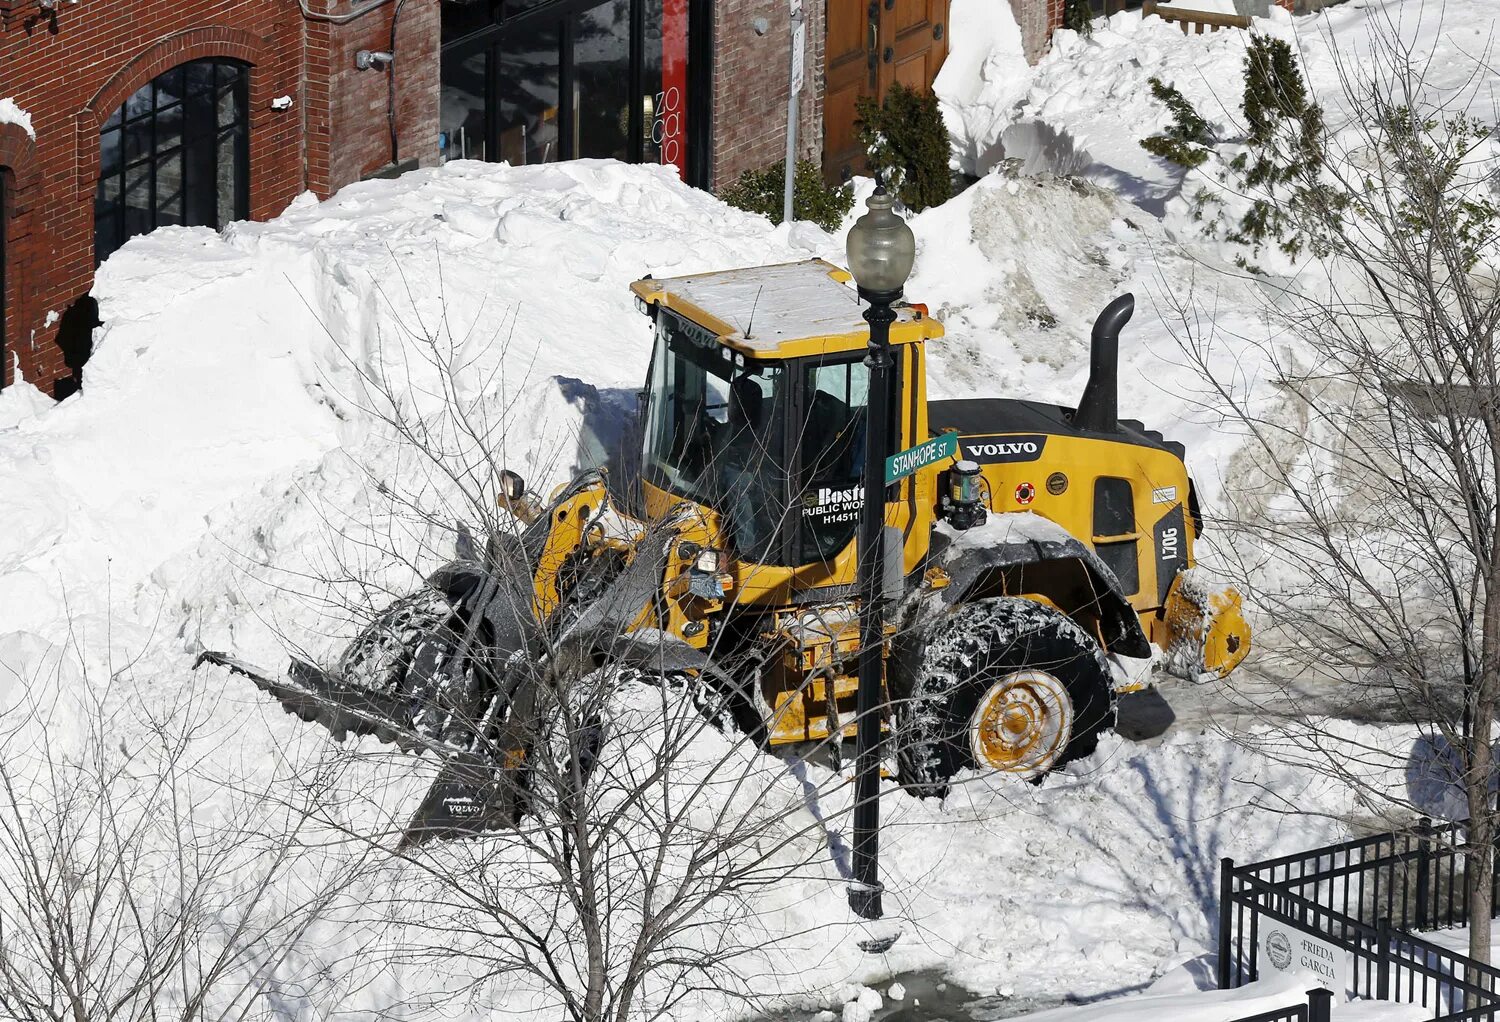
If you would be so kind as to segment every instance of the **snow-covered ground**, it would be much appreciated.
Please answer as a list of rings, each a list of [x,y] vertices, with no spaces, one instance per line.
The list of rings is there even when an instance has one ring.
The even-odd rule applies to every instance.
[[[954,0],[955,19],[973,30],[955,35],[954,56],[936,82],[961,166],[982,175],[1007,158],[1081,173],[1156,212],[1179,190],[1181,173],[1143,150],[1138,142],[1168,125],[1168,112],[1151,94],[1149,80],[1154,77],[1178,88],[1211,123],[1223,130],[1241,120],[1242,65],[1248,35],[1238,30],[1185,36],[1177,25],[1129,11],[1096,21],[1088,37],[1066,29],[1054,33],[1052,49],[1033,70],[1019,60],[1019,31],[1001,6],[978,0]],[[1389,32],[1404,41],[1432,93],[1472,99],[1471,113],[1492,124],[1500,107],[1500,65],[1493,59],[1495,6],[1486,0],[1403,2],[1347,2],[1308,16],[1294,17],[1276,8],[1271,18],[1255,20],[1254,31],[1287,40],[1297,51],[1313,94],[1323,104],[1333,131],[1350,112],[1340,89],[1339,66],[1369,64],[1371,40]]]
[[[638,277],[841,254],[842,240],[805,224],[778,228],[685,187],[667,170],[587,161],[525,169],[462,163],[350,187],[321,204],[306,196],[270,223],[162,231],[131,241],[101,268],[95,290],[103,319],[82,393],[54,407],[25,383],[0,395],[0,711],[49,705],[51,740],[62,751],[81,741],[89,691],[126,710],[113,724],[123,749],[151,736],[155,711],[205,697],[203,754],[245,764],[318,762],[326,740],[227,672],[190,670],[197,650],[226,647],[265,664],[281,664],[286,640],[326,657],[359,615],[327,600],[325,579],[353,570],[401,592],[435,564],[428,536],[404,529],[380,485],[413,471],[380,414],[389,394],[418,415],[453,400],[494,422],[498,457],[544,490],[594,455],[591,432],[608,432],[643,381],[650,336],[626,289]],[[1339,838],[1360,807],[1350,791],[1232,743],[1191,719],[1152,745],[1107,738],[1096,755],[1035,787],[979,777],[940,805],[890,795],[882,855],[888,909],[902,920],[903,937],[884,956],[863,955],[845,901],[837,839],[805,836],[812,871],[763,896],[738,938],[772,938],[752,987],[787,1004],[859,1018],[871,1000],[858,986],[901,972],[939,968],[969,989],[1040,997],[1134,991],[1211,947],[1218,858],[1246,861]],[[1087,375],[1087,328],[1108,299],[1129,289],[1143,301],[1122,342],[1120,409],[1183,441],[1208,506],[1227,483],[1235,444],[1199,406],[1199,387],[1151,300],[1193,279],[1209,246],[1170,215],[1179,178],[1137,144],[1165,120],[1144,83],[1160,74],[1204,106],[1236,79],[1244,44],[1238,32],[1192,37],[1137,14],[1117,14],[1086,40],[1064,31],[1038,69],[1025,68],[1014,23],[991,0],[954,0],[954,53],[939,82],[961,157],[983,180],[953,200],[913,219],[920,252],[908,295],[929,305],[949,331],[930,351],[932,397],[1013,394],[1071,403]],[[329,922],[299,953],[304,972],[340,991],[339,1011],[425,1016],[403,1000],[430,978],[419,965],[378,970],[350,950],[351,935]],[[1405,6],[1389,0],[1261,26],[1300,39],[1315,82],[1328,72],[1319,32],[1354,40],[1364,22]],[[554,1019],[525,979],[510,979],[443,1016]],[[1447,58],[1495,17],[1479,0],[1455,1],[1447,30],[1417,33]],[[1254,336],[1254,305],[1219,284],[1224,332]],[[814,811],[780,761],[765,758],[766,783],[793,813]],[[1002,156],[1082,172],[1082,181],[992,172]],[[1397,752],[1412,745],[1411,729],[1349,724],[1352,736]],[[1244,1014],[1285,992],[1255,990],[1193,1017]],[[680,1019],[723,1017],[727,1005],[706,993],[677,1007]],[[834,778],[811,767],[830,819],[846,820]],[[1306,818],[1259,808],[1266,793],[1319,808]],[[380,535],[410,561],[371,560],[363,543]],[[326,1018],[333,1007],[304,996],[290,1014]],[[373,790],[390,772],[386,763],[352,775]],[[1170,1018],[1167,1001],[1140,1004],[1141,1018]],[[426,360],[437,349],[461,368],[449,376]],[[433,502],[453,499],[436,479],[422,484]],[[1075,1019],[1127,1016],[1096,1008],[1071,1010]],[[395,905],[395,931],[421,922]],[[230,804],[210,790],[198,810]]]
[[[1066,1007],[1017,1016],[1031,1022],[1226,1022],[1305,1003],[1308,984],[1290,976],[1280,975],[1231,990],[1198,990],[1202,978],[1180,968],[1167,974],[1142,993],[1082,1006]],[[1341,1022],[1415,1022],[1428,1016],[1420,1006],[1354,1000],[1335,1006],[1334,1015]]]

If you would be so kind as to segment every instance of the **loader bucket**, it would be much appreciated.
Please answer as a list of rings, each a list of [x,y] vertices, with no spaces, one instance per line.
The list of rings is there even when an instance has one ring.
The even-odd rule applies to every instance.
[[[473,836],[487,832],[516,827],[522,812],[522,758],[497,766],[487,755],[462,752],[447,761],[405,828],[398,847],[404,849],[431,841]]]

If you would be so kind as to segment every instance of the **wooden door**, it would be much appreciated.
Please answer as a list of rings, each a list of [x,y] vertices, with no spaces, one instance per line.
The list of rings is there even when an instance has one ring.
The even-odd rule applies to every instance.
[[[880,0],[827,0],[826,23],[824,103],[824,173],[829,180],[838,181],[863,167],[863,152],[855,130],[856,101],[859,97],[877,94],[877,54]]]
[[[947,53],[947,16],[948,0],[881,0],[882,10],[879,27],[881,52],[879,68],[879,89],[882,99],[892,84],[898,82],[918,92],[929,91]]]
[[[947,52],[947,17],[949,0],[827,0],[824,111],[824,172],[829,181],[838,181],[865,169],[864,153],[856,133],[856,99],[861,96],[872,96],[882,101],[893,82],[921,91],[929,90]]]

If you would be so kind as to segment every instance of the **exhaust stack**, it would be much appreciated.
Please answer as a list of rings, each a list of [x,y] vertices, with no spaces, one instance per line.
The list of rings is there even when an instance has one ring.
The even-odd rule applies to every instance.
[[[1074,425],[1081,429],[1096,432],[1118,432],[1118,341],[1120,332],[1132,317],[1135,304],[1133,294],[1127,293],[1115,299],[1101,312],[1092,329],[1089,378],[1073,418]]]

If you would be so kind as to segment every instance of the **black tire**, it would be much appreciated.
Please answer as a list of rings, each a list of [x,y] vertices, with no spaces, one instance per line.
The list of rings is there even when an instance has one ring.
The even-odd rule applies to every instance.
[[[481,678],[473,657],[465,654],[460,622],[444,595],[428,586],[396,601],[380,614],[349,644],[336,666],[339,679],[348,685],[397,702],[402,709],[398,718],[391,721],[394,729],[411,729],[456,748],[473,748],[484,739],[474,732],[485,709],[481,702]],[[395,731],[378,736],[391,741]]]
[[[931,626],[915,655],[906,691],[898,692],[894,734],[899,780],[908,791],[920,797],[944,797],[954,773],[977,764],[970,745],[970,722],[981,699],[997,681],[1019,670],[1041,671],[1062,684],[1072,708],[1072,724],[1063,752],[1048,769],[1093,753],[1101,733],[1115,724],[1115,708],[1109,667],[1097,642],[1067,616],[1042,604],[1020,598],[995,598],[961,606]]]
[[[453,612],[444,595],[425,585],[421,590],[398,599],[375,617],[348,645],[336,664],[336,672],[340,679],[367,691],[384,695],[394,695],[401,692],[412,659],[422,638],[443,627]]]

